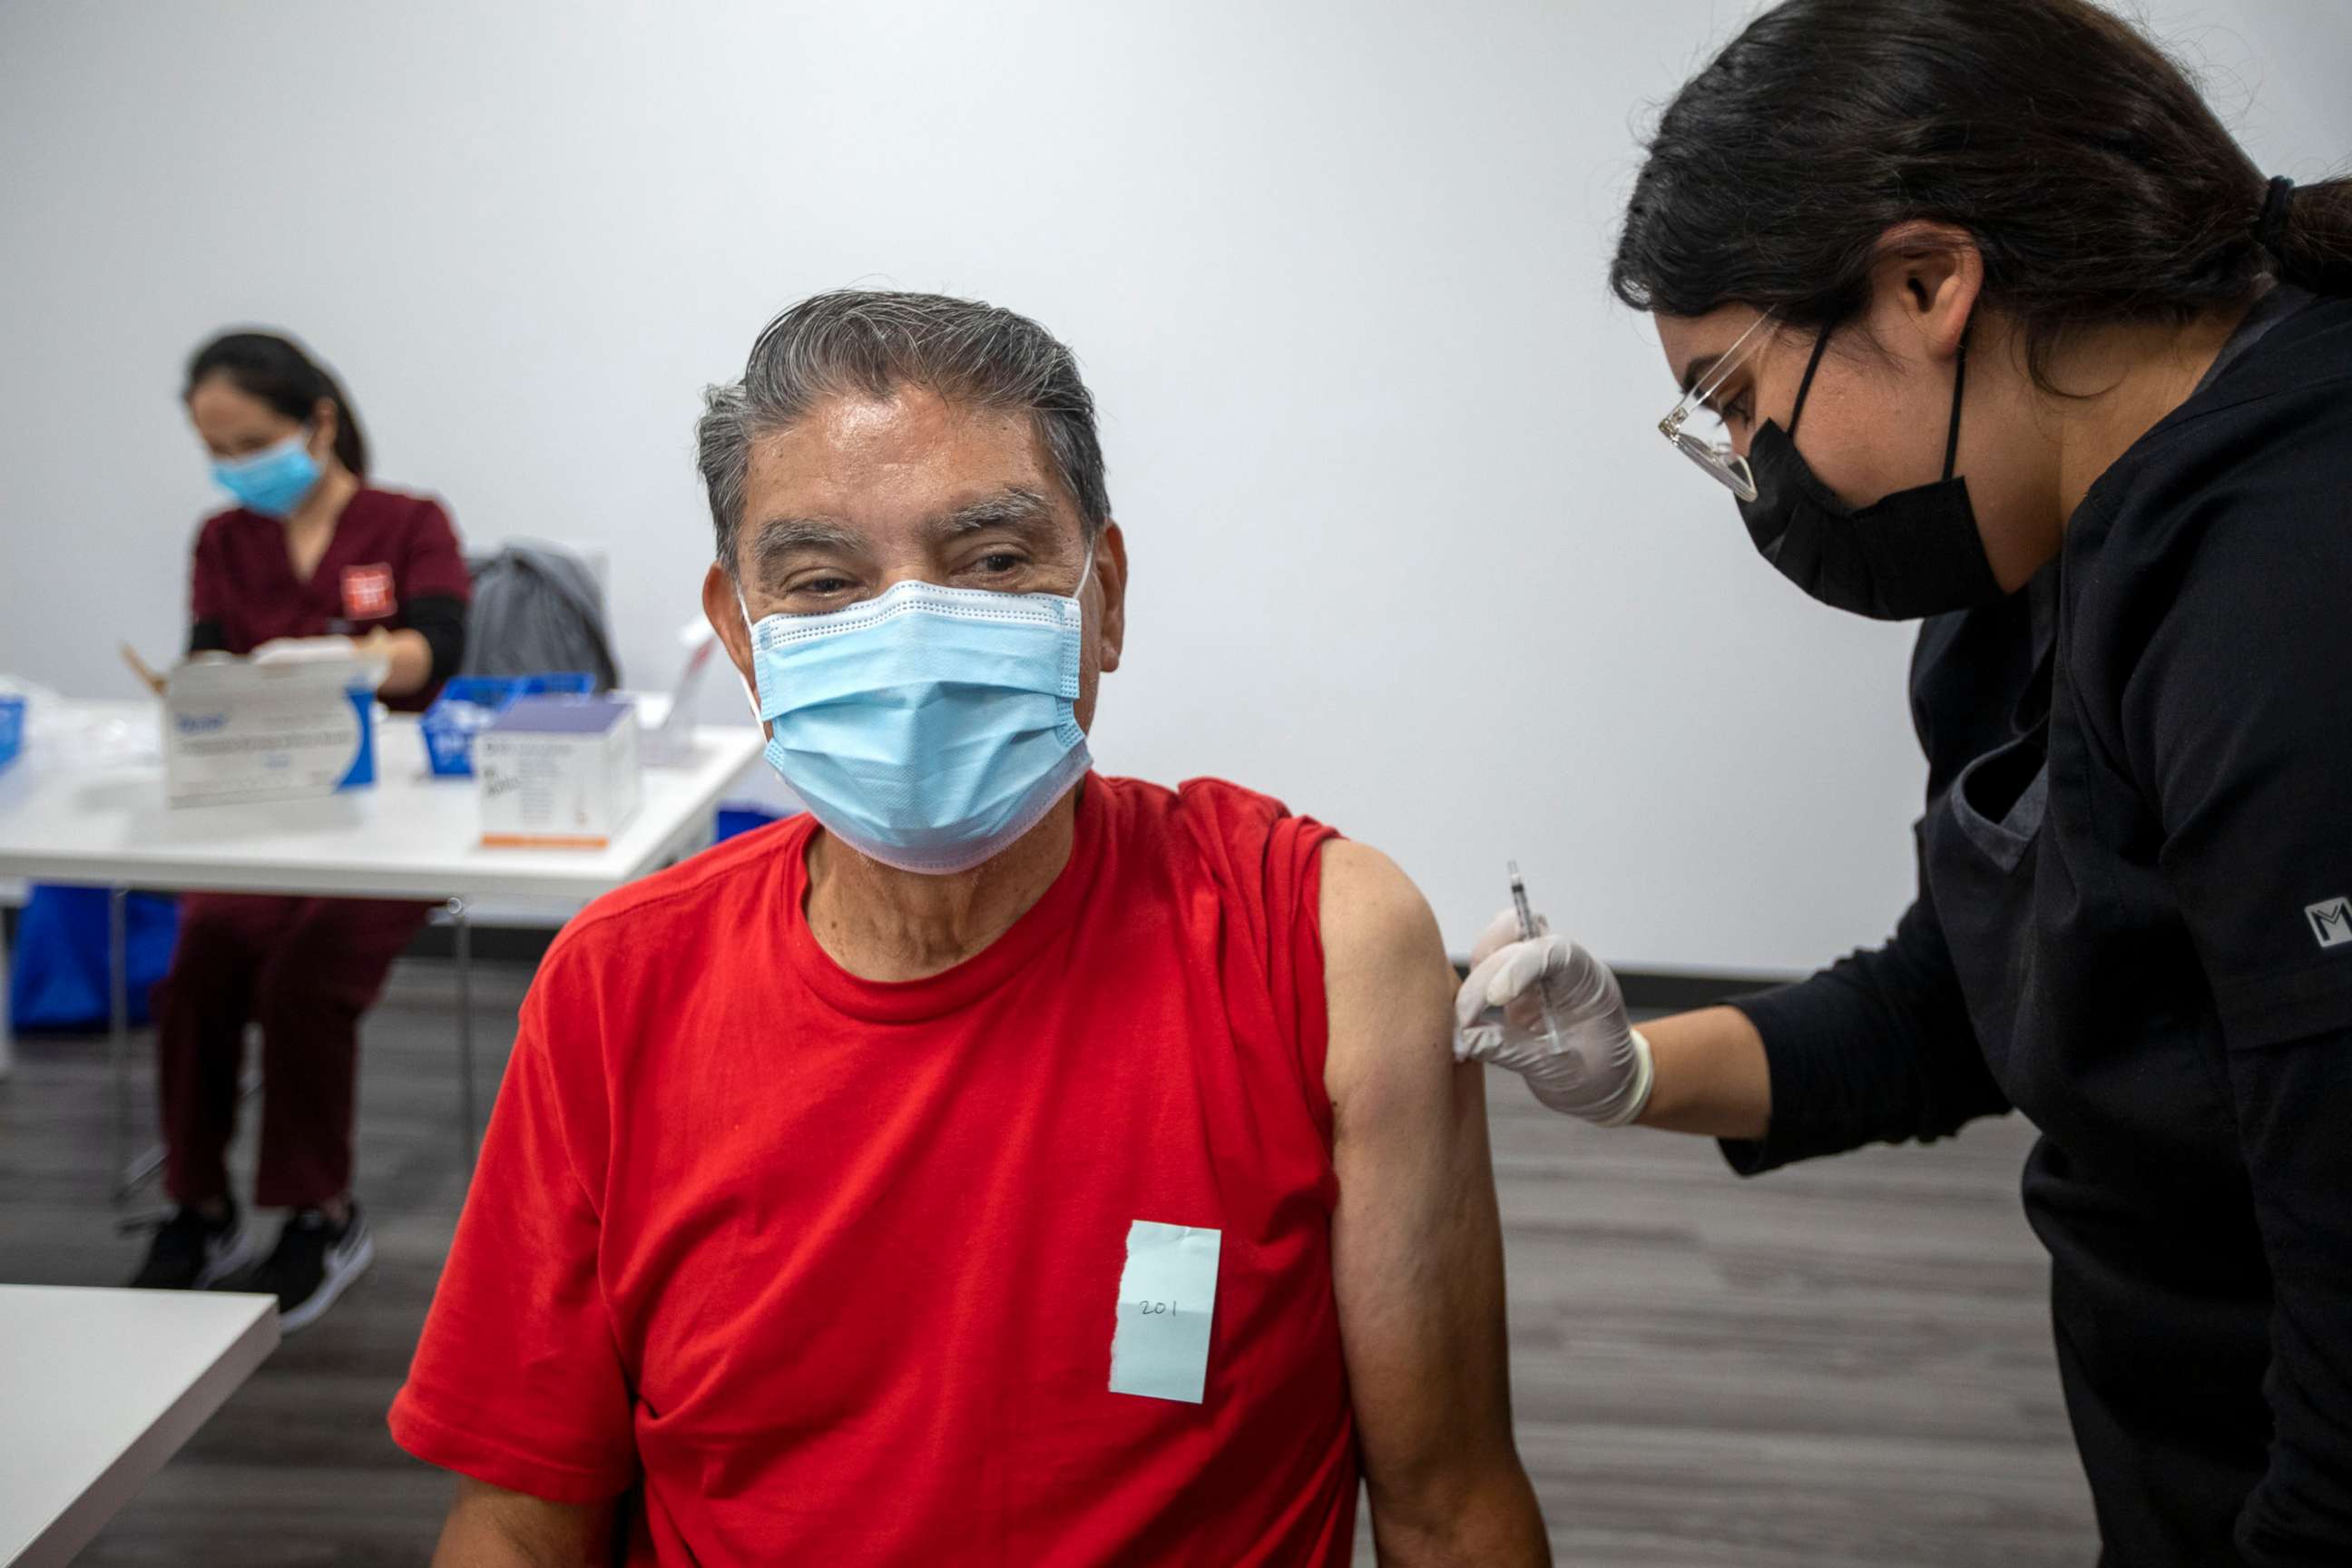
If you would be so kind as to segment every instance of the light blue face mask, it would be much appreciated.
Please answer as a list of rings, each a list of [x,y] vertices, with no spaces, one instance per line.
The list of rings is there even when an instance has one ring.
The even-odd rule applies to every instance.
[[[212,468],[214,479],[248,509],[265,517],[281,519],[289,514],[320,479],[322,468],[308,449],[308,436],[298,433],[258,451],[239,458],[215,460]]]
[[[1076,717],[1084,618],[1079,597],[964,590],[908,581],[866,602],[819,616],[772,615],[751,626],[757,714],[773,727],[765,756],[825,828],[873,859],[909,871],[941,875],[972,868],[1001,852],[1033,828],[1092,764]]]

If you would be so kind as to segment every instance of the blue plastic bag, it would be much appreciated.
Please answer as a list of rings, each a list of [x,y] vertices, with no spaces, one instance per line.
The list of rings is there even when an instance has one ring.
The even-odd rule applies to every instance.
[[[106,889],[36,884],[20,915],[10,968],[9,1005],[11,1024],[16,1031],[102,1029],[110,1024],[110,988]],[[126,900],[125,919],[129,1018],[135,1026],[150,1020],[150,991],[169,971],[178,928],[178,900],[166,895],[133,892]]]

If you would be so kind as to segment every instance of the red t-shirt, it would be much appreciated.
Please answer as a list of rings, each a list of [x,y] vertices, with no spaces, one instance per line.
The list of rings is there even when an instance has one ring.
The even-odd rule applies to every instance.
[[[1359,1470],[1330,1274],[1331,1130],[1318,894],[1325,827],[1230,784],[1197,780],[1177,791],[1096,774],[1083,787],[1070,863],[1036,905],[989,949],[941,976],[903,984],[856,979],[824,953],[803,918],[809,816],[751,833],[597,902],[560,937],[535,981],[455,1244],[391,1429],[411,1453],[498,1486],[568,1502],[603,1500],[643,1479],[631,1563],[1088,1565],[1332,1566],[1349,1562]],[[1202,1403],[1109,1392],[1111,1347],[1130,1221],[1222,1231]]]
[[[469,598],[469,576],[447,512],[435,499],[363,487],[346,503],[316,568],[307,581],[297,578],[287,552],[284,523],[240,507],[209,517],[198,534],[191,579],[191,619],[220,625],[226,651],[242,655],[273,638],[363,634],[373,628],[404,629],[406,605],[419,597]],[[435,692],[430,689],[384,700],[394,709],[422,710]]]

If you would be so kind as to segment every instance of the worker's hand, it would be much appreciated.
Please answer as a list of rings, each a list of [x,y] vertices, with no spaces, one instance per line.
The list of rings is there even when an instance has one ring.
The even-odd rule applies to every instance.
[[[1520,1073],[1544,1105],[1601,1126],[1623,1126],[1638,1118],[1649,1099],[1654,1072],[1648,1043],[1630,1024],[1616,978],[1607,966],[1576,943],[1542,928],[1535,939],[1521,941],[1515,912],[1506,910],[1489,927],[1472,955],[1472,971],[1456,995],[1457,1059],[1486,1061]],[[1501,1021],[1480,1021],[1493,1008],[1501,1008]]]

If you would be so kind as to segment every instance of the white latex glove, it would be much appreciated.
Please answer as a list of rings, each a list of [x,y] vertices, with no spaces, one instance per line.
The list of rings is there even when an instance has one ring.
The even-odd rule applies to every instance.
[[[254,648],[249,657],[256,664],[348,661],[357,657],[353,639],[343,636],[324,635],[314,637],[293,637],[269,639]]]
[[[1536,939],[1520,941],[1516,913],[1507,909],[1490,925],[1472,954],[1472,971],[1457,994],[1456,1058],[1485,1061],[1520,1073],[1541,1102],[1554,1110],[1607,1128],[1626,1125],[1639,1117],[1650,1096],[1654,1074],[1649,1042],[1631,1026],[1616,978],[1605,964],[1566,937],[1550,934],[1543,921]],[[1479,1021],[1492,1008],[1503,1009],[1501,1023]]]
[[[337,635],[272,639],[255,647],[249,658],[257,665],[294,664],[349,665],[352,672],[352,683],[375,691],[390,675],[391,657],[385,647],[390,635],[380,627],[359,638]]]

